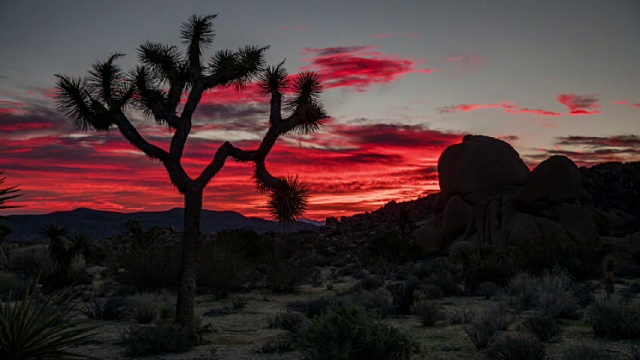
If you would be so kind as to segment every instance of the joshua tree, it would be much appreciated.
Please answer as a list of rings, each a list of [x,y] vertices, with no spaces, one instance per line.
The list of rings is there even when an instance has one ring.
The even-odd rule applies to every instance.
[[[6,201],[16,198],[22,194],[16,194],[19,190],[16,185],[12,187],[4,188],[0,188],[0,209],[15,208],[16,206],[5,205]],[[8,235],[12,234],[12,229],[4,224],[0,224],[0,260],[5,260],[5,255],[3,249],[2,244]],[[5,177],[0,177],[0,185],[2,185],[6,179]],[[0,220],[4,218],[3,216],[0,216]],[[4,173],[0,172],[0,176]]]
[[[15,194],[20,191],[16,185],[12,187],[4,188],[0,188],[0,209],[14,208],[17,206],[5,205],[6,201],[16,198],[22,194]],[[5,177],[0,177],[0,186],[4,183],[6,179]],[[0,216],[0,219],[5,218],[2,216]],[[0,176],[4,173],[0,172]]]
[[[265,165],[266,158],[279,136],[292,132],[308,133],[317,130],[327,116],[318,98],[321,88],[318,76],[310,72],[304,72],[290,80],[282,62],[276,66],[265,66],[264,53],[269,47],[245,46],[235,51],[219,50],[207,62],[203,62],[203,52],[214,40],[214,31],[212,22],[216,15],[193,16],[181,26],[181,37],[187,49],[182,53],[177,47],[147,41],[138,48],[139,65],[127,74],[114,62],[124,54],[115,53],[105,61],[94,64],[87,77],[74,78],[57,74],[58,108],[69,116],[78,130],[92,129],[106,133],[115,126],[125,138],[148,157],[163,164],[172,183],[184,197],[184,231],[181,243],[182,256],[176,313],[176,321],[193,334],[194,328],[194,304],[196,285],[196,254],[199,238],[203,190],[209,182],[222,168],[227,158],[254,165],[254,177],[259,190],[269,194],[268,204],[275,219],[282,222],[294,221],[307,209],[308,185],[294,177],[276,177],[270,174]],[[258,147],[253,150],[243,150],[226,141],[217,149],[210,162],[195,179],[185,172],[181,162],[184,148],[192,126],[192,117],[205,91],[219,87],[234,86],[239,90],[256,79],[266,97],[270,95],[269,127]],[[154,118],[157,123],[168,127],[174,132],[167,151],[145,140],[131,123],[126,112],[130,106],[135,106]],[[282,98],[286,89],[290,95],[286,101]],[[186,101],[181,105],[181,97],[186,93]],[[283,107],[287,114],[283,118]]]

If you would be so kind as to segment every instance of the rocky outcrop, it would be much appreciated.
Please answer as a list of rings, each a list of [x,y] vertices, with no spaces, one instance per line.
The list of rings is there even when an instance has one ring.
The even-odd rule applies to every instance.
[[[580,187],[581,180],[579,168],[569,159],[563,156],[554,156],[544,161],[530,172],[516,151],[504,141],[483,136],[464,136],[462,143],[451,146],[443,152],[438,162],[442,193],[437,201],[444,203],[439,207],[434,207],[434,213],[424,222],[424,226],[416,231],[422,242],[432,247],[440,243],[442,251],[458,248],[458,244],[488,244],[498,248],[510,249],[524,261],[539,261],[551,254],[555,256],[562,252],[575,253],[595,251],[600,239],[594,218],[597,213],[591,205],[591,199]],[[434,220],[441,219],[439,228]],[[439,229],[441,236],[434,232]]]
[[[640,231],[640,162],[621,163],[616,161],[597,165],[589,168],[583,167],[579,168],[581,175],[581,187],[591,196],[594,208],[602,210],[605,214],[605,226],[599,226],[599,231],[620,236]],[[618,224],[612,228],[607,222],[612,220]]]
[[[439,183],[442,192],[445,197],[475,193],[490,192],[506,185],[520,185],[525,182],[529,174],[529,170],[518,154],[509,144],[504,141],[484,136],[468,135],[463,138],[462,143],[450,146],[442,153],[438,162]]]

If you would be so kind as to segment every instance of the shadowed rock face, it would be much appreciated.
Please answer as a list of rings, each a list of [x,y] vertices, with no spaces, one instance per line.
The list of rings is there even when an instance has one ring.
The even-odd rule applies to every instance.
[[[504,141],[484,136],[468,135],[463,138],[462,143],[450,146],[441,155],[438,162],[439,181],[442,194],[447,198],[454,195],[463,195],[494,190],[507,185],[520,185],[525,183],[529,174],[529,170],[518,154],[509,144]]]
[[[554,156],[542,162],[531,173],[514,149],[507,142],[483,136],[465,136],[460,144],[452,145],[443,152],[438,163],[441,190],[440,199],[444,204],[433,212],[427,220],[425,228],[413,233],[416,243],[433,245],[440,244],[442,250],[451,249],[457,243],[481,243],[504,249],[511,249],[526,262],[530,258],[541,259],[549,249],[572,252],[593,251],[599,244],[599,237],[594,217],[595,212],[591,204],[591,198],[580,186],[580,171],[573,161],[563,156]],[[435,239],[417,239],[428,235]]]

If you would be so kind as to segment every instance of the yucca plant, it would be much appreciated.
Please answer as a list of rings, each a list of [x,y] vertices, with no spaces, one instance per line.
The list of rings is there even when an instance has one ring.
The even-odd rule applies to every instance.
[[[48,359],[92,358],[69,351],[69,347],[84,343],[92,339],[95,334],[91,331],[95,328],[79,326],[80,322],[72,319],[72,310],[71,301],[74,294],[56,293],[43,302],[37,300],[35,294],[35,282],[31,282],[27,287],[21,299],[12,304],[10,295],[8,301],[0,303],[0,358],[5,360]]]

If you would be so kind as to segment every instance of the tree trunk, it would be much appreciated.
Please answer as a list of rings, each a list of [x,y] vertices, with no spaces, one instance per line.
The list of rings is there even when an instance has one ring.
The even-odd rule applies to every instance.
[[[198,244],[200,240],[200,224],[202,205],[202,189],[196,189],[185,192],[184,229],[183,238],[181,243],[182,257],[182,261],[180,269],[180,281],[178,291],[176,310],[176,321],[190,333],[191,337],[195,339],[196,329],[196,325],[194,321],[194,314],[196,283],[196,257]]]

